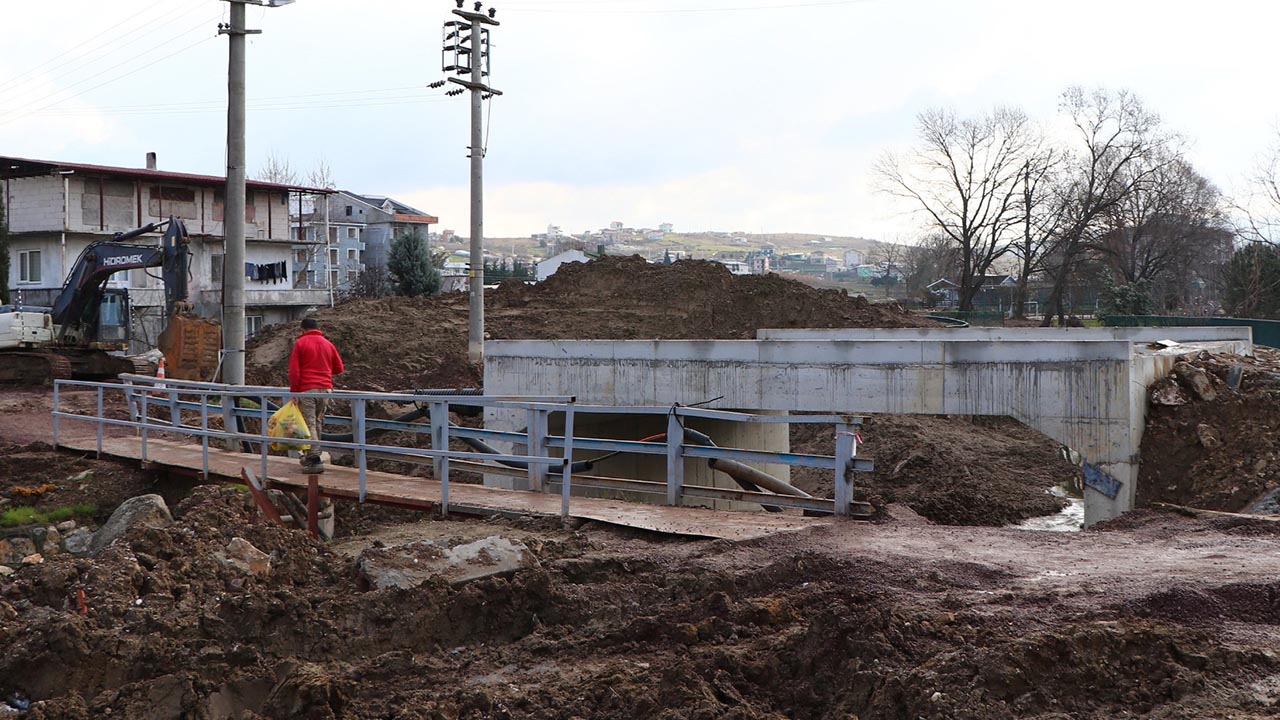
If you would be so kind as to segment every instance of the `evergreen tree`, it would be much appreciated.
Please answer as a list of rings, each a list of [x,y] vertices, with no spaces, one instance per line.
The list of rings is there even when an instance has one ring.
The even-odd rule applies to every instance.
[[[388,270],[394,283],[397,294],[408,296],[432,295],[439,291],[441,284],[441,273],[434,267],[430,250],[421,234],[415,231],[392,240],[388,262]]]
[[[671,265],[673,261],[672,260],[669,249],[664,251],[663,265]]]

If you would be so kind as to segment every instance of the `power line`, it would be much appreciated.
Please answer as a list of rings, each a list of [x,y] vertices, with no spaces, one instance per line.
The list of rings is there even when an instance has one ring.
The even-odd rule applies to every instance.
[[[426,95],[363,99],[329,102],[268,104],[250,105],[246,109],[256,112],[284,110],[304,110],[392,106],[446,102],[448,98],[443,98],[439,95]],[[41,117],[69,117],[102,115],[115,116],[182,115],[187,115],[226,112],[224,107],[207,106],[186,108],[121,111],[101,110],[88,108],[64,112],[32,113]]]
[[[43,70],[47,71],[59,68],[75,59],[70,59],[51,68],[46,66],[97,40],[101,40],[112,31],[159,6],[165,4],[167,0],[160,0],[152,5],[129,16],[114,25],[97,32],[89,38],[12,77],[0,83],[0,90],[17,83],[21,84],[26,77]],[[87,53],[94,52],[98,48],[110,43],[114,38],[106,37],[106,41],[98,45]],[[81,54],[77,58],[85,55]]]
[[[367,100],[380,100],[422,97],[418,95],[387,95],[385,94],[414,90],[422,90],[422,86],[405,86],[391,88],[266,96],[252,98],[247,102],[260,104],[303,100],[311,98],[326,98],[315,102],[325,102],[347,98],[357,102],[361,96],[368,96]],[[43,115],[119,113],[126,114],[137,111],[198,110],[209,107],[216,109],[223,109],[226,101],[219,99],[189,101],[174,103],[149,103],[133,105],[111,106],[91,108],[71,108],[63,110],[56,109],[39,113]],[[426,93],[430,97],[439,97],[442,93]]]
[[[38,79],[55,80],[75,73],[126,47],[132,42],[131,37],[143,32],[152,33],[186,17],[198,8],[198,5],[172,7],[147,23],[119,35],[106,37],[105,41],[82,53],[50,67],[33,69],[23,74],[32,76],[21,80],[15,78],[0,84],[0,90],[11,92]],[[62,73],[48,75],[54,71],[74,64],[75,66]],[[180,10],[178,15],[158,24],[157,21]],[[45,74],[31,75],[43,69]],[[104,54],[98,52],[109,47]]]
[[[874,0],[818,0],[820,1],[765,5],[698,8],[678,8],[656,9],[652,8],[634,9],[617,8],[613,9],[585,9],[514,7],[509,12],[540,13],[608,14],[689,14],[794,9],[861,4],[876,1]],[[542,0],[552,2],[556,0]]]
[[[78,86],[95,79],[142,58],[176,41],[192,35],[197,29],[208,25],[211,19],[201,21],[198,25],[194,25],[181,33],[173,36],[125,60],[105,68],[95,73],[63,87],[58,90],[30,102],[29,104],[38,104],[61,95]],[[37,109],[44,109],[81,95],[88,91],[127,76],[152,64],[158,63],[178,53],[172,53],[154,60],[150,60],[147,64],[118,77],[91,87],[86,90],[55,101]],[[182,48],[189,49],[193,45]],[[30,114],[30,111],[22,114]]]
[[[41,107],[22,113],[17,114],[5,119],[0,119],[0,126],[6,125],[80,96],[99,88],[127,77],[150,67],[154,64],[175,56],[200,45],[213,39],[216,36],[210,36],[155,60],[154,62],[141,66],[121,75],[111,78],[65,98],[60,99]]]

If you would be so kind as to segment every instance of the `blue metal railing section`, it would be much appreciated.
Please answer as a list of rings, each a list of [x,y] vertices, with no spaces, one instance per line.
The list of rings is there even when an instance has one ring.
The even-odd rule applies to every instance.
[[[718,459],[831,469],[835,479],[835,499],[797,498],[769,493],[690,487],[692,496],[715,497],[714,490],[750,501],[811,509],[818,508],[848,516],[852,502],[851,472],[872,471],[872,461],[856,456],[855,426],[861,424],[861,417],[842,415],[762,415],[680,406],[604,406],[579,404],[570,396],[545,397],[353,392],[338,390],[323,395],[329,400],[350,402],[352,416],[326,415],[326,423],[352,428],[353,442],[323,440],[323,448],[351,450],[358,473],[360,502],[365,501],[367,462],[370,455],[414,462],[430,461],[441,486],[441,512],[448,514],[450,459],[512,473],[509,469],[490,466],[485,461],[526,468],[529,489],[541,492],[550,484],[560,484],[561,514],[567,516],[572,492],[574,452],[591,451],[667,456],[666,502],[678,506],[685,495],[683,475],[684,458]],[[268,444],[283,439],[265,436],[272,401],[300,397],[281,387],[237,386],[124,374],[121,383],[57,380],[54,389],[54,440],[57,445],[61,419],[95,423],[97,452],[101,454],[105,426],[131,427],[140,433],[142,460],[147,460],[147,440],[154,431],[200,438],[203,475],[209,476],[209,439],[258,444],[262,477],[267,478]],[[684,444],[683,422],[690,418],[748,423],[814,423],[835,425],[836,456],[830,456]],[[595,415],[630,415],[667,416],[666,442],[652,442],[575,437],[574,416],[583,413]],[[449,406],[526,410],[530,418],[525,432],[458,427],[449,422]],[[412,404],[429,407],[428,423],[367,418],[369,402]],[[521,444],[528,455],[449,450],[450,437]],[[68,389],[92,389],[96,391],[95,416],[68,412],[61,408],[61,393]],[[372,431],[391,431],[428,435],[431,449],[372,443],[367,435]],[[129,421],[104,417],[104,394],[121,392],[131,412]],[[551,414],[563,414],[563,435],[547,433]],[[260,421],[258,433],[243,431],[237,418]],[[635,484],[634,491],[653,493],[653,482],[618,480]],[[187,423],[183,414],[199,414],[199,425]],[[222,419],[222,429],[209,427],[210,416]],[[257,407],[244,407],[240,397],[256,401]],[[550,457],[549,449],[561,449],[563,457]]]

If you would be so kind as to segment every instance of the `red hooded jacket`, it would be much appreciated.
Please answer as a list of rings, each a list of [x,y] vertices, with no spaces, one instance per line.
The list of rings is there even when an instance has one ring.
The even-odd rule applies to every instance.
[[[317,329],[311,329],[303,332],[294,342],[289,363],[289,373],[290,391],[295,392],[304,392],[315,389],[332,389],[332,376],[344,372],[343,361],[334,345]]]

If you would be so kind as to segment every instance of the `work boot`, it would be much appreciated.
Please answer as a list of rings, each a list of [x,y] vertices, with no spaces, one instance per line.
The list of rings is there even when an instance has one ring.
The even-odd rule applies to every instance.
[[[325,467],[319,455],[310,455],[305,457],[302,463],[302,470],[304,474],[319,474],[325,472]]]

